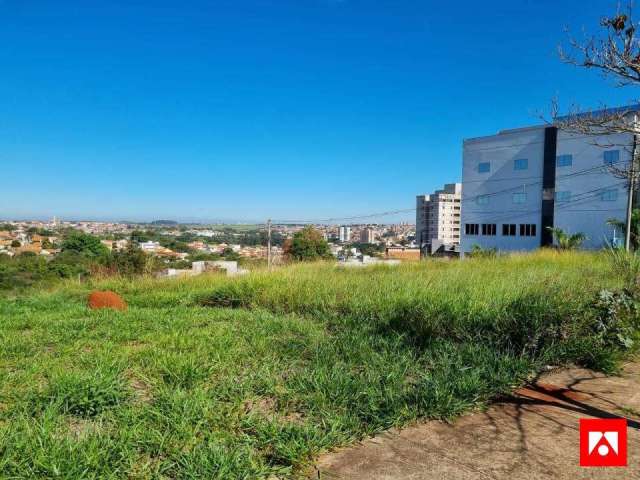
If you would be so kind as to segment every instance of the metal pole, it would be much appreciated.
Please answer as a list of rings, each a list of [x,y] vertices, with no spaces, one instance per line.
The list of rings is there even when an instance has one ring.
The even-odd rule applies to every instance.
[[[631,169],[631,175],[629,179],[629,189],[628,196],[626,217],[625,228],[625,250],[630,251],[631,239],[631,224],[633,205],[633,192],[634,188],[633,167]]]
[[[635,185],[635,168],[637,152],[637,139],[634,134],[633,142],[632,157],[630,166],[628,188],[629,189],[628,193],[626,217],[625,228],[625,241],[624,245],[626,251],[630,251],[631,247],[631,230],[632,226],[631,224],[633,209],[633,196]],[[634,123],[637,123],[637,117],[634,117]]]
[[[267,223],[268,237],[268,250],[267,254],[268,268],[270,271],[271,267],[271,219],[268,219]]]

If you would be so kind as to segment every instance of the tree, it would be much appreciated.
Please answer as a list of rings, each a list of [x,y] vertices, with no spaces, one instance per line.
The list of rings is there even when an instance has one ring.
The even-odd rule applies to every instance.
[[[109,252],[106,246],[102,244],[98,238],[92,235],[77,231],[73,231],[65,237],[61,245],[62,252],[72,252],[91,257],[99,257],[107,255]]]
[[[308,261],[332,258],[328,243],[317,229],[311,226],[307,226],[294,234],[293,239],[284,243],[284,254],[289,258],[299,261]]]
[[[638,250],[640,247],[640,209],[634,209],[631,216],[631,235],[630,240],[632,250]],[[611,218],[606,222],[611,226],[622,231],[626,231],[626,223],[623,221],[615,218]]]
[[[11,247],[13,248],[17,248],[21,247],[21,242],[17,240],[13,240],[11,243]]]
[[[580,247],[586,239],[586,235],[580,232],[573,234],[569,234],[565,232],[561,228],[555,227],[556,228],[548,227],[548,228],[552,233],[556,241],[557,248],[561,250],[574,250]]]
[[[560,49],[560,57],[566,63],[587,69],[591,69],[601,72],[606,78],[612,78],[617,87],[640,86],[640,38],[636,35],[637,25],[632,19],[632,9],[630,3],[625,12],[617,11],[613,16],[603,18],[600,23],[602,30],[599,35],[586,36],[581,41],[569,36],[569,50]],[[554,102],[552,114],[556,127],[571,133],[602,137],[614,134],[623,134],[631,140],[620,145],[631,153],[631,161],[608,166],[612,175],[626,180],[628,191],[627,212],[625,224],[625,247],[628,251],[631,246],[631,236],[633,197],[640,171],[638,167],[639,154],[636,146],[640,132],[637,109],[621,108],[601,108],[596,111],[582,111],[578,108],[573,108],[568,115],[560,118],[557,114],[557,106]],[[596,139],[594,143],[607,148],[614,146],[606,140],[600,145]]]
[[[12,224],[6,223],[2,223],[4,224],[0,224],[0,231],[7,231],[11,232],[11,231],[15,230],[15,228]]]
[[[129,242],[127,248],[120,251],[113,252],[108,263],[115,268],[118,273],[125,275],[131,275],[147,273],[150,267],[148,255],[133,242]]]

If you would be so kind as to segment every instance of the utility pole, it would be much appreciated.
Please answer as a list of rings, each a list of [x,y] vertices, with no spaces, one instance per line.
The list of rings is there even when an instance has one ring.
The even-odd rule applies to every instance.
[[[624,246],[626,251],[631,251],[631,233],[632,225],[631,225],[633,210],[633,197],[635,186],[635,182],[637,154],[637,136],[633,135],[633,141],[632,156],[631,160],[628,183],[628,193],[626,217],[625,228],[625,241]],[[633,118],[634,125],[637,125],[638,118],[634,114],[634,120]]]
[[[625,226],[625,241],[624,246],[626,251],[630,251],[631,239],[631,223],[633,207],[633,192],[635,184],[634,177],[634,168],[632,165],[628,186],[629,190],[628,194],[627,205],[626,219]]]
[[[269,271],[271,268],[271,219],[268,219],[267,222],[268,242],[268,247],[267,258],[268,267]]]

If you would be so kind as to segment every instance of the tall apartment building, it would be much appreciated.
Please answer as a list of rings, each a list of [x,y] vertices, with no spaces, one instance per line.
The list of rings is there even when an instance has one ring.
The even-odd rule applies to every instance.
[[[462,186],[459,182],[452,184],[445,184],[444,188],[428,195],[421,195],[416,197],[416,241],[419,245],[422,252],[429,255],[443,249],[447,251],[456,251],[460,243],[461,198]]]
[[[349,226],[340,226],[339,231],[339,241],[345,243],[345,242],[349,242],[351,239],[351,227]]]
[[[375,232],[373,229],[369,228],[363,228],[360,233],[360,242],[363,243],[373,244],[376,240]]]
[[[613,243],[618,243],[623,234],[608,223],[611,218],[624,220],[628,193],[625,180],[612,175],[607,165],[616,164],[622,166],[631,159],[633,140],[631,135],[623,134],[598,137],[569,134],[551,126],[535,126],[526,128],[500,131],[497,135],[468,139],[463,142],[462,253],[470,252],[474,245],[501,250],[529,250],[554,243],[550,228],[558,227],[569,233],[583,232],[587,237],[583,247],[594,249]]]

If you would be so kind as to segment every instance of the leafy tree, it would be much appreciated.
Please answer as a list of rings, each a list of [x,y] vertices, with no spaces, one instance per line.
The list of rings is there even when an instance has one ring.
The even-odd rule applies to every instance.
[[[16,248],[22,247],[21,246],[21,242],[17,240],[13,240],[11,243],[11,247]]]
[[[223,250],[222,255],[226,260],[233,261],[239,261],[241,257],[240,256],[240,255],[231,248],[227,247]]]
[[[292,240],[285,242],[284,248],[284,252],[287,257],[299,261],[307,261],[332,258],[328,243],[317,229],[311,226],[307,226],[300,231],[295,233]]]
[[[90,257],[99,257],[108,255],[109,252],[106,246],[101,243],[100,239],[92,235],[81,232],[75,231],[68,234],[64,239],[61,245],[61,250],[64,252],[73,252]]]
[[[561,250],[573,250],[578,249],[587,238],[584,233],[580,232],[573,234],[569,234],[565,232],[561,228],[555,227],[548,227],[552,233],[556,241],[557,248]]]
[[[586,69],[599,72],[612,81],[616,87],[632,88],[635,99],[635,90],[640,84],[640,35],[638,35],[640,24],[633,19],[633,1],[627,0],[624,10],[619,3],[615,11],[600,20],[600,30],[594,35],[583,34],[579,39],[569,35],[568,47],[560,50],[561,59],[566,63]],[[616,140],[614,144],[632,153],[630,161],[617,162],[606,166],[610,174],[618,178],[625,179],[628,193],[627,204],[627,217],[631,217],[634,193],[640,179],[640,154],[635,144],[640,132],[640,124],[636,121],[637,113],[628,108],[601,108],[596,111],[582,110],[575,108],[567,114],[559,118],[557,100],[552,107],[552,116],[557,127],[572,134],[591,136],[593,144],[605,148],[612,148],[611,142],[597,138],[608,135],[616,135],[630,140]],[[625,249],[630,251],[632,244],[631,238],[633,221],[625,221]]]
[[[376,256],[380,256],[384,254],[384,246],[380,244],[362,243],[356,243],[351,244],[351,246],[359,250],[363,255],[367,255],[372,257]]]
[[[6,223],[2,224],[0,224],[0,231],[7,231],[11,232],[11,231],[15,230],[15,228],[12,224]]]
[[[145,232],[140,230],[135,230],[131,232],[130,239],[132,241],[140,243],[141,242],[146,242],[150,240],[151,240],[152,235],[149,234],[149,232]]]
[[[123,250],[114,252],[111,256],[109,264],[116,269],[118,273],[125,275],[131,275],[147,273],[150,262],[150,257],[133,242],[129,242],[127,248]]]

